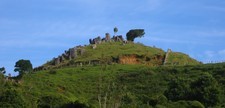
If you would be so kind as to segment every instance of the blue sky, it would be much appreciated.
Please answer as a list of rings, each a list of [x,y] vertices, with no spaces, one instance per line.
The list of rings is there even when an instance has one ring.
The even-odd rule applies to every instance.
[[[134,41],[143,43],[149,46],[155,46],[167,50],[168,48],[178,52],[183,52],[198,60],[203,62],[212,61],[225,61],[225,0],[106,0],[26,0],[0,0],[0,67],[6,67],[7,72],[15,74],[13,71],[15,62],[21,59],[30,59],[34,67],[38,66],[59,55],[69,48],[78,45],[88,44],[88,39],[99,35],[103,37],[106,32],[113,34],[113,29],[115,26],[119,29],[118,34],[122,34],[125,38],[126,33],[131,29],[138,28],[144,28],[146,33],[143,38],[137,39]]]

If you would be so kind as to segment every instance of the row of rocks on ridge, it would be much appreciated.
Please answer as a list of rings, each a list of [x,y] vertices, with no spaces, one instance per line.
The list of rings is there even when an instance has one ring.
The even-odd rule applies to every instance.
[[[109,34],[110,33],[106,33],[104,38],[102,38],[99,36],[93,39],[89,39],[89,43],[92,44],[99,44],[103,42],[124,42],[125,40],[122,35],[114,36],[111,38]]]

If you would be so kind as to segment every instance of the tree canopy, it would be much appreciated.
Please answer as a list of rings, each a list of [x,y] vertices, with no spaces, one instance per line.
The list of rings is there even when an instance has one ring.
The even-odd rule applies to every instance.
[[[115,36],[118,31],[118,28],[116,26],[114,29],[114,34]]]
[[[0,67],[0,72],[1,74],[5,74],[6,73],[5,68],[6,67],[2,67],[1,69]]]
[[[145,33],[144,30],[145,29],[133,29],[129,31],[126,35],[128,41],[132,41],[133,42],[135,38],[139,37],[143,37]]]
[[[31,60],[24,60],[22,59],[16,62],[14,71],[17,72],[18,70],[19,74],[19,75],[23,75],[25,73],[31,72],[32,70],[32,65],[30,61]]]

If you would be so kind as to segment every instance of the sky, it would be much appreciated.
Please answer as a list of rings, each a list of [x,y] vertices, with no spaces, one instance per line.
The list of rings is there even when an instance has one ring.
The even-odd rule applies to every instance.
[[[135,42],[140,42],[148,46],[155,46],[166,51],[169,47],[173,51],[186,53],[191,57],[205,63],[212,61],[216,62],[225,61],[225,0],[0,0],[0,67],[5,67],[7,72],[16,75],[14,71],[15,62],[21,59],[25,59],[30,60],[34,67],[40,66],[53,58],[61,54],[66,50],[77,45],[89,45],[89,39],[99,36],[104,36],[107,32],[113,35],[113,28],[118,27],[118,33],[126,37],[126,33],[131,29],[145,29],[145,34],[143,38],[135,39]]]

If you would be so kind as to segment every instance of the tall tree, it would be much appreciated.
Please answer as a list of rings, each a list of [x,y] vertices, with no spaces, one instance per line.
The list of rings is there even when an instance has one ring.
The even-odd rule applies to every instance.
[[[118,33],[118,28],[116,26],[114,29],[114,36],[116,36],[117,31]]]
[[[6,73],[5,68],[6,67],[2,67],[1,69],[0,67],[0,74],[5,74]]]
[[[18,71],[19,72],[19,76],[21,76],[25,73],[31,72],[32,70],[32,65],[30,61],[31,60],[24,60],[22,59],[16,62],[14,71],[17,72]]]
[[[133,29],[129,31],[126,35],[128,41],[132,41],[133,42],[135,38],[139,37],[143,37],[145,33],[144,30],[145,29]]]

